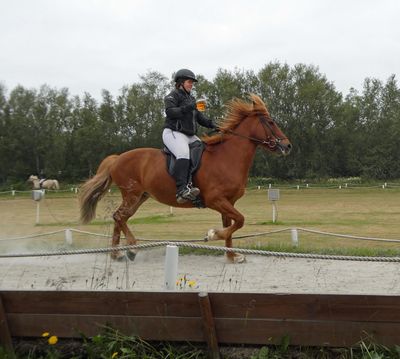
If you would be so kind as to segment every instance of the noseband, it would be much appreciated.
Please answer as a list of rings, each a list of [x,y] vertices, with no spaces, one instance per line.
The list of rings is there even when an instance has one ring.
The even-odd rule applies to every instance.
[[[288,139],[285,137],[281,138],[277,136],[272,127],[269,123],[268,121],[272,121],[275,125],[275,120],[271,118],[268,118],[264,115],[259,115],[258,118],[260,122],[263,127],[266,134],[266,140],[264,140],[257,138],[249,136],[242,135],[230,130],[226,131],[233,135],[244,138],[249,139],[249,140],[261,145],[266,145],[269,149],[274,150],[275,150],[278,145],[279,147],[280,142],[283,140]],[[271,134],[272,135],[268,135],[268,129]]]

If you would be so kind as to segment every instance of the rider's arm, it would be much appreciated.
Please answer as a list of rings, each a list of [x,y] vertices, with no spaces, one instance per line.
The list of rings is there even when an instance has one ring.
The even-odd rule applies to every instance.
[[[171,119],[176,119],[181,118],[187,113],[191,111],[195,108],[195,101],[190,99],[180,104],[178,95],[175,93],[171,93],[165,97],[164,100],[165,109],[167,117]]]
[[[209,119],[205,116],[204,116],[202,112],[196,110],[197,112],[197,122],[201,125],[208,128],[216,128],[216,126],[214,122],[210,119]]]

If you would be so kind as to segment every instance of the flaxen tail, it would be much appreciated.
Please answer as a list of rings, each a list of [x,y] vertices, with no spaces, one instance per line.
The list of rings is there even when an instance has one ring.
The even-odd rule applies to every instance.
[[[80,218],[81,222],[85,224],[90,222],[95,216],[97,204],[100,200],[106,193],[110,187],[112,183],[112,179],[110,173],[110,169],[112,165],[118,156],[119,155],[112,155],[105,158],[101,163],[97,171],[96,175],[84,183],[80,188],[79,198],[80,208]]]

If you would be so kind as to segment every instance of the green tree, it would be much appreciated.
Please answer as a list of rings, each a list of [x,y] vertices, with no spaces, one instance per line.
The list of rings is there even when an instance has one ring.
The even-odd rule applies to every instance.
[[[161,147],[162,143],[161,135],[164,122],[164,104],[163,100],[169,88],[168,80],[162,75],[156,72],[151,72],[140,77],[141,83],[136,83],[122,89],[122,94],[118,97],[117,106],[117,114],[119,118],[120,132],[125,148],[125,150],[140,147]]]
[[[375,79],[366,79],[364,83],[363,94],[360,103],[361,118],[364,124],[365,129],[365,133],[363,171],[365,177],[383,179],[397,178],[400,174],[400,167],[399,163],[400,155],[398,145],[399,126],[400,108],[400,91],[397,85],[396,79],[392,75],[385,85],[379,80]]]
[[[317,67],[298,64],[291,69],[288,65],[282,65],[278,63],[271,63],[261,70],[259,74],[261,93],[268,105],[271,113],[293,144],[292,154],[284,160],[274,158],[268,159],[270,171],[269,175],[293,178],[303,178],[324,177],[330,175],[331,171],[327,164],[330,149],[334,146],[331,135],[335,125],[336,117],[342,103],[341,93],[336,92],[334,86],[328,82],[325,76],[319,73]],[[255,169],[262,168],[259,157],[256,157]],[[252,175],[260,175],[253,170]]]

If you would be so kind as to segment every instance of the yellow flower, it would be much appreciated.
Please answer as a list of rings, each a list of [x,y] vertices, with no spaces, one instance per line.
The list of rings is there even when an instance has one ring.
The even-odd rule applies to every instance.
[[[189,288],[190,286],[191,288],[195,286],[196,284],[197,283],[193,280],[192,280],[188,281]]]
[[[42,335],[42,337],[47,337],[51,334],[48,332],[44,332]]]
[[[53,345],[57,343],[58,341],[58,340],[57,336],[52,336],[48,339],[48,343],[51,345]]]
[[[118,352],[114,352],[111,357],[111,359],[113,359],[118,356]]]

